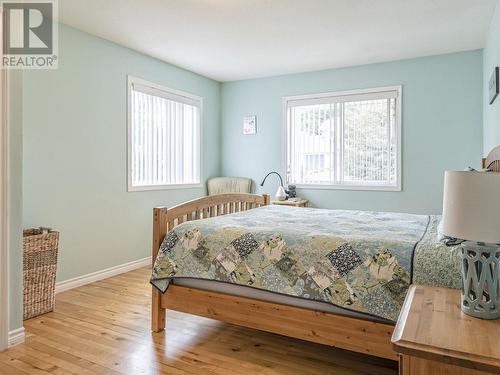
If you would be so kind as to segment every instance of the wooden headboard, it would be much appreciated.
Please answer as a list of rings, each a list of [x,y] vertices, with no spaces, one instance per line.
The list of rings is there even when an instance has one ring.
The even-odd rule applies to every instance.
[[[500,146],[497,146],[490,152],[486,158],[483,158],[483,168],[487,168],[490,169],[495,172],[500,172]]]

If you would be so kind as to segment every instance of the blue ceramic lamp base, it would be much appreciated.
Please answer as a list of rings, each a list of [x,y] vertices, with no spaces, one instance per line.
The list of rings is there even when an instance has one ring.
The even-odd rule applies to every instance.
[[[467,241],[462,244],[462,289],[461,308],[464,313],[478,318],[487,319],[495,319],[500,318],[500,246],[496,245]]]

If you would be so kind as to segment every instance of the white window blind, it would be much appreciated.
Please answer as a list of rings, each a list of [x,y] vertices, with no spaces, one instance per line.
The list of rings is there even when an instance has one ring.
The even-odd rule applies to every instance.
[[[129,190],[162,189],[160,188],[189,186],[201,184],[201,117],[202,99],[189,94],[176,91],[158,86],[129,76]]]
[[[401,87],[392,87],[379,89],[359,90],[354,92],[334,93],[285,98],[286,122],[286,166],[288,182],[300,186],[392,190],[400,190],[400,107]]]

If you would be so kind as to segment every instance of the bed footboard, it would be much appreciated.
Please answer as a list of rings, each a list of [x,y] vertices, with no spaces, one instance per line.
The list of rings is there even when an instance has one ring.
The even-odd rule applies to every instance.
[[[153,229],[152,252],[152,260],[153,266],[162,242],[168,232],[178,225],[184,222],[223,215],[247,210],[271,204],[269,195],[239,194],[221,194],[199,198],[176,206],[171,208],[161,207],[157,207],[153,209]],[[152,287],[152,298],[151,325],[153,333],[161,331],[165,328],[166,312],[161,303],[161,294],[156,288]]]

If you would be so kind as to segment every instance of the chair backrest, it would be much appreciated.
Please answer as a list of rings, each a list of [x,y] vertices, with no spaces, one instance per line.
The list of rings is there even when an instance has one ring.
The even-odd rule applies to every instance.
[[[250,193],[251,191],[252,180],[248,178],[240,177],[216,177],[208,180],[208,195],[213,195],[235,193]]]

